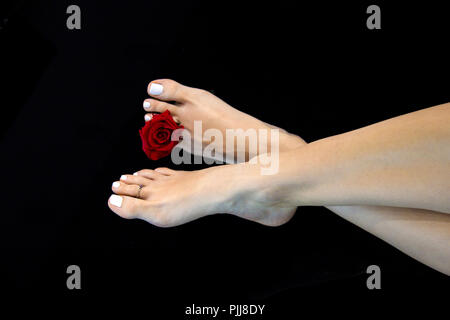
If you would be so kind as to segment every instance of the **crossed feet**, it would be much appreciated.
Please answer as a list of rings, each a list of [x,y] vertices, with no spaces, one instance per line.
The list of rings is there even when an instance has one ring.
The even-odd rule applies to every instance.
[[[179,225],[214,213],[230,213],[266,225],[277,226],[287,222],[297,209],[283,199],[282,195],[271,187],[267,180],[261,179],[258,165],[240,164],[218,166],[196,171],[179,171],[163,168],[141,170],[131,175],[122,175],[119,181],[113,183],[112,189],[115,194],[110,197],[108,204],[111,210],[123,218],[138,218],[160,227],[169,227]],[[148,87],[148,94],[154,98],[144,100],[145,120],[149,121],[154,113],[169,110],[175,121],[180,122],[188,130],[192,132],[195,120],[202,120],[203,130],[214,128],[220,130],[224,137],[226,129],[269,129],[274,127],[236,109],[207,91],[182,85],[172,80],[165,79],[152,81]],[[281,152],[299,147],[306,143],[300,138],[280,130],[279,148]]]

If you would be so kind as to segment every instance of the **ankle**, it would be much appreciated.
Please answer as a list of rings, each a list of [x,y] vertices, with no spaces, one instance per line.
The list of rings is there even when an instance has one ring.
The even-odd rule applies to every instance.
[[[264,165],[259,160],[257,164],[247,164],[242,169],[245,175],[245,190],[253,195],[252,197],[258,199],[262,202],[264,201],[271,205],[276,205],[282,207],[294,207],[302,204],[301,197],[299,197],[302,193],[307,183],[307,174],[305,168],[299,165],[302,161],[303,146],[298,146],[295,148],[291,146],[291,149],[280,152],[278,156],[278,169],[272,174],[264,174],[264,170],[268,167]],[[268,170],[270,173],[272,170]]]
[[[242,208],[242,204],[243,202],[249,205],[256,204],[269,207],[275,204],[284,204],[283,195],[279,193],[276,187],[279,177],[276,175],[263,175],[262,170],[263,166],[259,163],[252,164],[247,162],[239,164],[226,166],[228,171],[226,174],[227,185],[229,188],[227,191],[228,196],[227,201],[227,213],[234,213],[237,209]]]

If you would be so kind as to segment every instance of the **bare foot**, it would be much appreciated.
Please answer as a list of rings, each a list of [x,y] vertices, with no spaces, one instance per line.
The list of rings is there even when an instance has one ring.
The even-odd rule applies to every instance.
[[[111,210],[123,218],[138,218],[160,227],[169,227],[179,225],[204,216],[219,213],[229,213],[266,225],[277,226],[286,222],[293,216],[296,208],[268,195],[264,187],[258,184],[257,179],[260,174],[256,166],[249,168],[248,164],[219,166],[197,171],[177,171],[166,168],[159,168],[155,170],[142,170],[132,175],[123,175],[120,180],[113,183],[112,189],[115,194],[110,197],[108,204]]]
[[[188,130],[192,133],[194,128],[194,120],[201,120],[203,131],[209,129],[219,129],[225,138],[226,129],[241,129],[245,130],[252,129],[270,129],[275,127],[259,120],[230,106],[222,100],[205,90],[188,87],[169,79],[153,80],[148,86],[148,94],[157,99],[146,99],[143,104],[144,108],[148,112],[145,116],[146,121],[151,120],[151,112],[163,112],[168,109],[175,120],[180,123]],[[280,151],[295,148],[305,143],[299,137],[292,135],[281,129],[277,128],[281,131],[279,145]],[[246,160],[248,160],[248,143],[245,147]],[[210,143],[212,141],[202,141],[203,145]],[[270,140],[267,149],[270,150]]]
[[[279,200],[276,192],[268,191],[270,187],[258,184],[259,169],[255,166],[243,165],[233,165],[209,168],[197,171],[177,171],[165,168],[159,168],[155,170],[142,170],[132,175],[123,175],[120,180],[113,183],[112,189],[116,194],[110,197],[108,204],[112,211],[124,218],[139,218],[158,226],[167,227],[179,225],[214,213],[227,213],[270,226],[278,226],[288,221],[296,211],[296,207]],[[225,137],[226,129],[266,129],[277,128],[235,109],[207,91],[184,86],[172,80],[153,80],[148,87],[148,93],[158,99],[145,99],[143,108],[149,112],[145,117],[146,121],[151,120],[151,112],[163,112],[168,109],[176,121],[192,132],[195,120],[202,120],[203,130],[214,128],[220,130]],[[294,149],[306,143],[300,138],[280,130],[280,151]],[[210,141],[202,141],[203,145]]]

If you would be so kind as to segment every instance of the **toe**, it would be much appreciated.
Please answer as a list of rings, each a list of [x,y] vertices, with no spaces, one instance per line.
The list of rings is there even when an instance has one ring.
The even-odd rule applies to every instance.
[[[150,121],[153,117],[153,114],[149,113],[147,114],[145,114],[144,117],[145,122],[146,122]]]
[[[150,112],[157,112],[161,113],[167,110],[173,115],[177,113],[177,110],[179,107],[169,103],[152,99],[146,99],[144,102],[143,106],[145,111]]]
[[[161,168],[156,168],[155,171],[164,175],[172,175],[177,171],[164,167],[159,167]]]
[[[155,179],[159,177],[164,176],[162,174],[154,170],[148,169],[144,169],[137,172],[135,173],[139,176],[141,176],[145,178],[154,180]]]
[[[187,87],[178,83],[175,81],[168,79],[162,79],[158,80],[151,81],[148,87],[148,91],[149,95],[161,100],[170,101],[184,102],[188,100],[191,91],[196,89]]]
[[[148,113],[144,115],[144,119],[146,123],[147,122],[151,120],[153,118],[154,114],[152,113]],[[173,116],[172,118],[174,122],[178,125],[181,125],[181,121],[178,116]]]
[[[129,219],[138,218],[141,210],[145,205],[145,200],[137,199],[132,197],[115,195],[111,195],[108,201],[108,205],[111,210],[123,218]]]
[[[152,182],[148,179],[142,176],[138,176],[137,174],[132,174],[134,175],[123,175],[120,177],[120,181],[125,183],[128,184],[142,185],[145,186]]]
[[[145,199],[147,195],[147,191],[146,186],[142,187],[140,185],[134,184],[128,184],[121,182],[117,181],[112,184],[112,188],[113,192],[119,195],[125,195],[138,198]]]

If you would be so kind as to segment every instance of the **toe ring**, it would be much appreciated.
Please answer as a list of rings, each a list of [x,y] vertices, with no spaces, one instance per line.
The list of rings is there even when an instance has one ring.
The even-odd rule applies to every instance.
[[[141,191],[144,186],[143,185],[139,185],[139,187],[138,192],[136,197],[139,198],[140,198]]]

